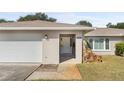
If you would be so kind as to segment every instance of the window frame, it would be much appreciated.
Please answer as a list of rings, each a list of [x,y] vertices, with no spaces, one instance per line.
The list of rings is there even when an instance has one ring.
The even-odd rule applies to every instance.
[[[89,38],[88,40],[92,39],[93,40],[92,43],[93,41],[93,46],[92,51],[111,51],[110,47],[110,39],[108,38]],[[98,39],[103,39],[104,41],[103,40],[104,48],[105,49],[95,49],[95,40],[100,40]],[[108,39],[109,41],[109,49],[106,49],[106,39]]]

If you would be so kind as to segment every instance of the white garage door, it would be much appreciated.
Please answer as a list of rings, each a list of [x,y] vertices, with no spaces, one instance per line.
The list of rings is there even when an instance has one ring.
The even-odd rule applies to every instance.
[[[41,31],[0,31],[0,62],[42,62],[42,35]]]
[[[0,62],[42,62],[42,41],[0,41]]]

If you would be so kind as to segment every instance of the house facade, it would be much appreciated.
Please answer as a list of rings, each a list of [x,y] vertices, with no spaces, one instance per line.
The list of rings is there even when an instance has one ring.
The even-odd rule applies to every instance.
[[[108,28],[97,28],[93,31],[89,32],[86,34],[85,33],[85,37],[88,41],[93,52],[99,55],[115,55],[115,47],[116,43],[123,42],[124,40],[124,29],[120,29]]]
[[[74,62],[81,63],[82,61],[82,42],[85,33],[90,31],[94,28],[77,25],[70,24],[58,23],[42,21],[25,21],[23,22],[16,22],[4,23],[0,23],[0,62],[28,62],[28,63],[32,62],[44,64],[58,64],[62,62],[62,61],[66,59],[72,58],[76,61]]]

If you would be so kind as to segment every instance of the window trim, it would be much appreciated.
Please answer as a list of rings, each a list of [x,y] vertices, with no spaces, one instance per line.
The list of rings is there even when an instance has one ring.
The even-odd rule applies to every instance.
[[[92,51],[97,51],[95,52],[100,51],[104,51],[102,52],[107,51],[111,51],[110,47],[110,39],[108,38],[89,38],[89,40],[92,39],[93,41],[93,47]],[[103,39],[104,40],[103,44],[104,42],[104,49],[94,49],[95,47],[95,40],[97,40],[98,39]],[[109,49],[106,49],[106,39],[108,39],[109,41]]]

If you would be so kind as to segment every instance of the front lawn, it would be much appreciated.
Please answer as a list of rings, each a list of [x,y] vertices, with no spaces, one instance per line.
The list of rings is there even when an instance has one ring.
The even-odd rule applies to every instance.
[[[84,80],[90,80],[88,81],[93,80],[124,80],[124,57],[114,56],[103,56],[103,63],[97,63],[95,62],[91,63],[77,64],[77,68],[78,67],[80,72],[83,79]]]

